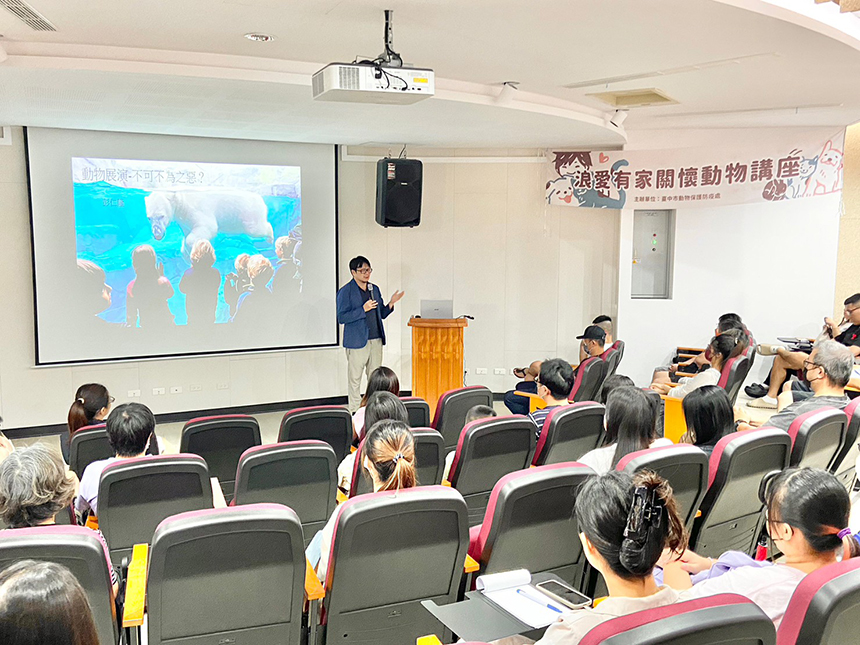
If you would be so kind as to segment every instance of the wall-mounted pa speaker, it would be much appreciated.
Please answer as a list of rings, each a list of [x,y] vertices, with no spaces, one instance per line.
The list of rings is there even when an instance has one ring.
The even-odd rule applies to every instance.
[[[421,160],[387,158],[377,161],[376,222],[385,227],[414,227],[420,223],[423,167]]]

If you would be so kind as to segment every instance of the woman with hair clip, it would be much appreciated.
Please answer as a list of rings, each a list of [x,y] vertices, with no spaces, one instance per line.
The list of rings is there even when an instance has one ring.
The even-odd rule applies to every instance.
[[[361,454],[355,452],[362,460],[365,473],[372,485],[373,492],[396,491],[417,486],[414,439],[410,428],[406,422],[401,420],[383,419],[371,425],[364,442]],[[307,557],[312,563],[317,557],[316,548],[320,549],[316,569],[317,574],[321,581],[325,580],[330,550],[338,513],[334,512],[325,526],[314,539],[307,549]],[[378,393],[374,396],[385,394],[394,397],[390,393]]]
[[[670,485],[653,472],[644,471],[631,476],[627,473],[613,472],[586,480],[578,492],[575,507],[575,515],[585,556],[592,567],[598,570],[606,584],[609,596],[595,608],[584,608],[566,612],[546,630],[538,645],[576,645],[592,629],[602,623],[617,617],[678,602],[678,593],[671,588],[658,586],[652,572],[664,553],[680,554],[687,545],[687,537]],[[521,636],[499,640],[499,645],[512,645],[534,642]]]
[[[608,397],[605,416],[606,446],[592,450],[577,461],[592,468],[597,474],[604,474],[613,469],[623,457],[630,453],[648,448],[673,445],[669,439],[657,437],[656,426],[656,409],[649,400],[649,395],[641,389],[631,386],[621,386],[613,389]]]
[[[75,399],[69,410],[67,422],[69,428],[60,435],[60,441],[61,449],[64,460],[68,465],[70,458],[70,447],[71,437],[81,428],[99,423],[107,417],[115,399],[111,396],[105,386],[95,383],[89,383],[79,387],[75,394]]]
[[[384,366],[380,366],[373,371],[369,376],[366,390],[364,395],[361,400],[359,409],[353,415],[354,439],[359,440],[365,435],[365,420],[366,406],[369,399],[375,392],[389,392],[396,396],[399,396],[400,390],[399,380],[395,372],[389,368]]]
[[[654,382],[650,385],[651,389],[674,398],[684,398],[689,392],[706,385],[717,385],[721,376],[721,371],[727,360],[743,351],[743,347],[739,342],[739,333],[735,330],[712,337],[706,353],[710,362],[710,367],[692,377],[680,378],[678,387],[672,387],[667,383]]]
[[[682,406],[688,430],[681,438],[681,442],[691,444],[698,447],[710,456],[719,440],[736,430],[733,410],[725,390],[715,385],[706,385],[695,390],[683,399]]]
[[[764,499],[767,515],[767,530],[771,539],[784,555],[784,559],[776,564],[755,562],[743,554],[730,552],[721,556],[719,563],[687,550],[678,561],[667,564],[664,570],[664,582],[675,589],[682,590],[681,599],[685,600],[725,593],[735,593],[745,596],[758,605],[771,619],[778,628],[795,588],[806,575],[837,561],[839,554],[844,559],[860,556],[860,546],[847,527],[851,508],[849,496],[844,486],[832,475],[821,469],[805,468],[791,468],[775,474],[765,485]],[[748,563],[740,566],[728,564],[728,555],[735,564],[739,559]],[[694,585],[690,574],[697,574],[697,581]]]

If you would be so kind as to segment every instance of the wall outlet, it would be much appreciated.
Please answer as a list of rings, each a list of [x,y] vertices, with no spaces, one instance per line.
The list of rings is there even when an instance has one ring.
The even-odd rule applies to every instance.
[[[171,386],[170,389],[170,394],[181,394],[183,390],[181,386]]]
[[[229,383],[225,382],[221,382],[216,385],[216,389],[219,390],[225,390],[229,389]]]
[[[127,397],[130,398],[140,398],[141,396],[141,390],[137,389],[135,390],[128,390]]]
[[[474,372],[478,375],[487,375],[488,373],[488,369],[486,368],[476,368]]]
[[[153,388],[152,390],[152,394],[155,395],[165,395],[166,393],[166,389],[162,387],[157,387],[159,388]]]
[[[190,392],[198,392],[202,391],[202,386],[199,384],[191,384],[189,388]]]
[[[504,368],[495,368],[494,370],[494,374],[502,376],[506,375],[506,369]]]

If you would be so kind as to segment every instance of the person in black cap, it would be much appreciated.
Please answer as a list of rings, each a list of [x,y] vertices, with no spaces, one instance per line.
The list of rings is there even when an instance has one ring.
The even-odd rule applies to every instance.
[[[584,333],[576,338],[581,341],[580,345],[579,360],[580,364],[589,357],[599,357],[605,352],[606,332],[600,326],[592,324],[585,328]]]

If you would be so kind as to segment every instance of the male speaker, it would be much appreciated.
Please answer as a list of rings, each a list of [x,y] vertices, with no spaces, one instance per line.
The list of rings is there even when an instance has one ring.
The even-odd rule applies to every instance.
[[[388,158],[377,161],[376,222],[385,227],[414,227],[420,223],[423,166],[421,160],[413,159]]]

